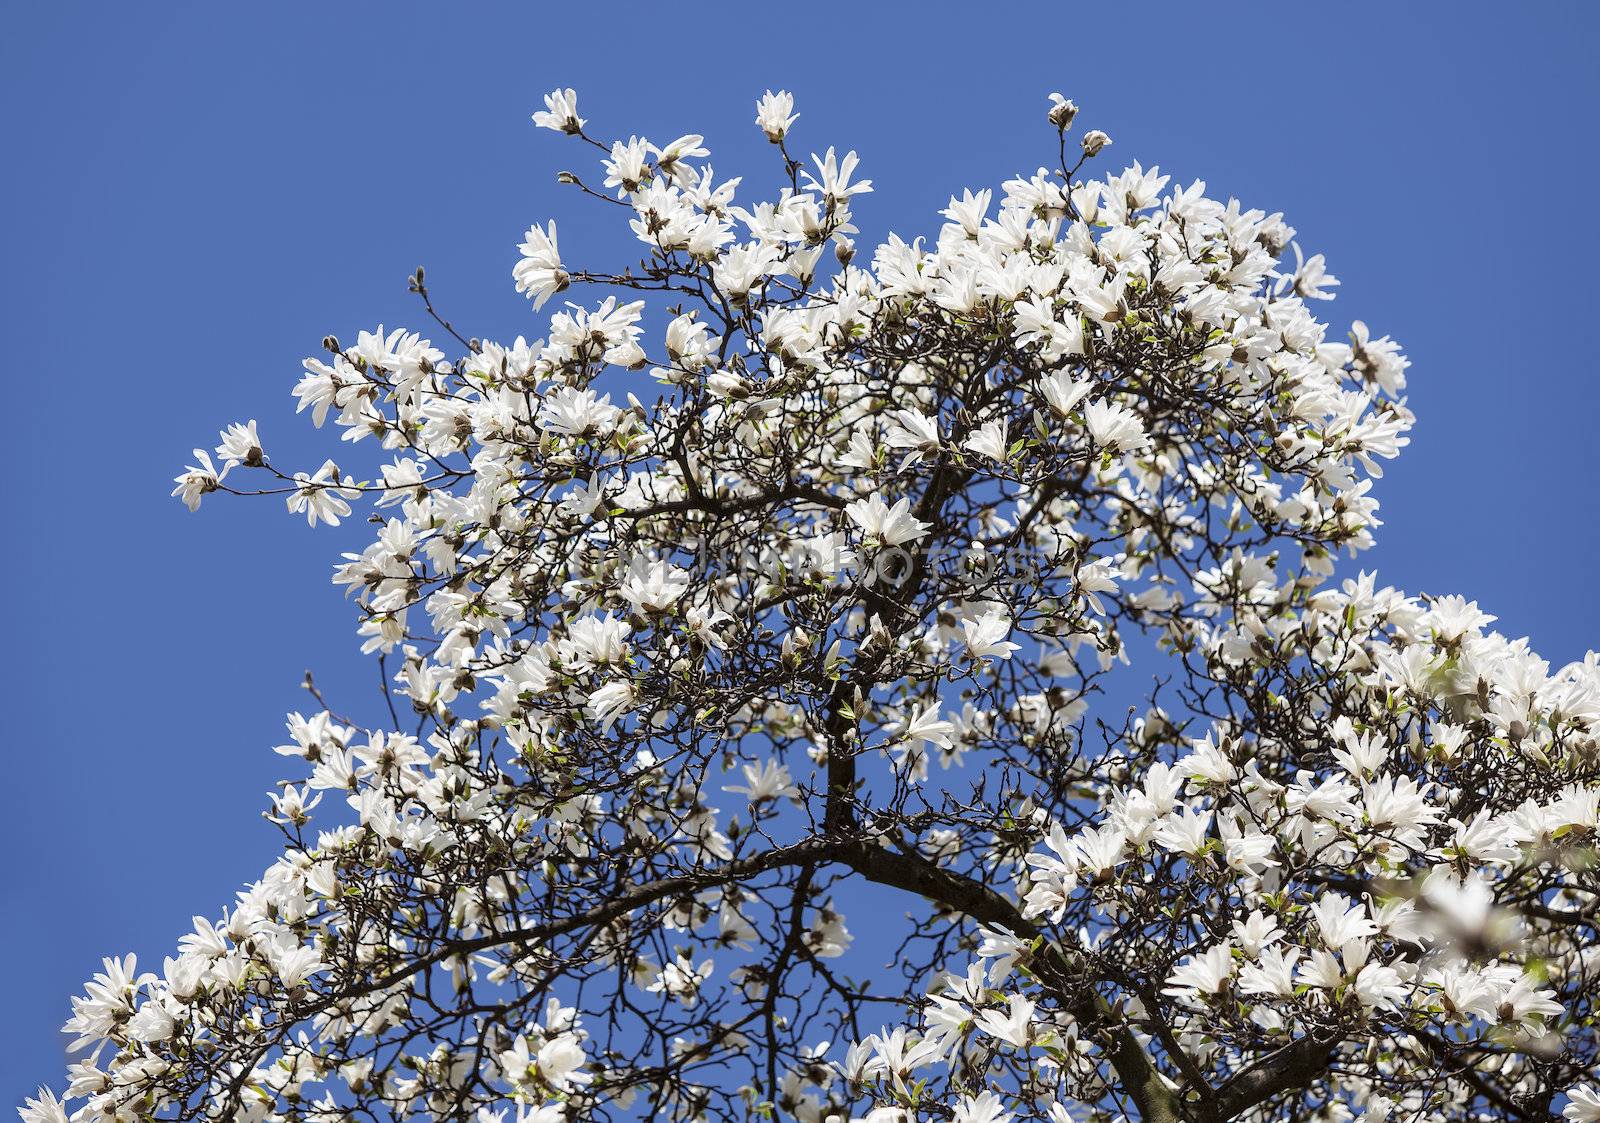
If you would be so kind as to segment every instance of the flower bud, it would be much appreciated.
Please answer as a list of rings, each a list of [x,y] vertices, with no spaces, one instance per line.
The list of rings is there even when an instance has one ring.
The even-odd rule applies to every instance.
[[[1113,142],[1107,133],[1099,130],[1092,130],[1084,135],[1081,142],[1082,149],[1087,157],[1093,157]]]
[[[1064,98],[1058,93],[1050,93],[1050,98],[1052,105],[1048,113],[1048,119],[1058,130],[1065,131],[1071,126],[1078,112],[1078,107],[1070,100]]]

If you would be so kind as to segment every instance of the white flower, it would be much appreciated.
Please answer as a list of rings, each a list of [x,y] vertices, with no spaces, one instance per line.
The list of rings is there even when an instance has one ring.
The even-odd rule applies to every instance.
[[[561,507],[562,511],[578,519],[590,519],[604,502],[606,497],[605,487],[598,483],[596,476],[591,475],[587,483],[578,482],[561,498]]]
[[[665,347],[668,358],[676,365],[690,371],[699,371],[713,359],[719,339],[710,335],[708,326],[691,315],[679,315],[669,323],[665,337]]]
[[[1122,829],[1113,823],[1105,823],[1099,827],[1083,831],[1072,839],[1071,854],[1086,875],[1092,878],[1100,878],[1114,871],[1116,866],[1127,860],[1128,839]]]
[[[1007,1007],[1004,1013],[996,1010],[985,1010],[976,1014],[974,1021],[977,1028],[987,1034],[1016,1047],[1024,1047],[1033,1041],[1033,1017],[1035,1004],[1025,996],[1013,994],[1007,997]]]
[[[1224,942],[1200,954],[1190,956],[1173,971],[1163,992],[1181,999],[1190,999],[1196,994],[1209,997],[1219,994],[1227,988],[1233,978],[1234,964],[1231,944]]]
[[[759,280],[766,275],[777,259],[777,252],[769,245],[744,246],[731,247],[713,267],[713,274],[716,286],[736,305],[741,305]]]
[[[794,785],[788,770],[783,764],[769,759],[757,766],[748,764],[741,766],[746,782],[742,785],[725,785],[723,791],[747,795],[752,805],[782,797],[794,797],[799,795],[799,791]]]
[[[676,608],[679,600],[690,587],[690,574],[668,563],[656,561],[649,564],[642,573],[636,572],[629,576],[618,591],[640,614],[668,612]]]
[[[339,486],[341,478],[338,466],[331,460],[327,460],[313,476],[300,471],[293,476],[298,488],[286,498],[286,504],[290,513],[306,512],[308,525],[315,526],[319,520],[333,526],[339,525],[341,519],[352,512],[346,499],[360,494],[356,490]]]
[[[1241,833],[1224,832],[1224,860],[1231,869],[1241,872],[1257,872],[1279,864],[1273,855],[1277,846],[1272,836],[1256,830],[1248,830]]]
[[[1237,768],[1208,736],[1194,742],[1191,753],[1180,759],[1176,767],[1184,776],[1213,785],[1226,784],[1237,775]]]
[[[845,513],[868,536],[884,546],[894,546],[919,540],[927,534],[930,526],[911,515],[909,499],[901,498],[891,508],[876,494],[864,499],[858,500],[846,506]]]
[[[136,1040],[147,1043],[158,1043],[171,1037],[176,1029],[177,1023],[173,1010],[168,1008],[163,996],[156,996],[143,1003],[128,1025],[128,1032]]]
[[[1245,994],[1257,994],[1285,998],[1293,996],[1295,988],[1295,968],[1301,955],[1300,949],[1290,948],[1269,947],[1259,953],[1257,963],[1244,965],[1239,971],[1239,990]]]
[[[1312,907],[1311,911],[1326,946],[1333,951],[1340,951],[1357,940],[1375,934],[1378,929],[1368,916],[1365,906],[1359,903],[1352,904],[1348,898],[1336,893],[1324,893]]]
[[[971,657],[977,659],[992,657],[1010,659],[1013,652],[1020,650],[1020,645],[1006,639],[1011,629],[1011,620],[1002,612],[995,610],[979,617],[962,621],[963,640]]]
[[[180,498],[191,512],[198,510],[203,495],[216,490],[233,466],[231,462],[226,464],[220,473],[216,470],[208,453],[200,449],[194,449],[193,454],[198,462],[197,466],[191,466],[173,480],[179,485],[172,491],[172,495]]]
[[[537,126],[571,134],[579,133],[586,122],[577,116],[577,96],[575,90],[568,88],[555,90],[544,96],[546,110],[534,113],[531,118]]]
[[[1290,283],[1296,295],[1311,299],[1334,300],[1334,293],[1325,290],[1339,286],[1339,280],[1327,272],[1324,255],[1317,254],[1308,259],[1304,259],[1298,243],[1292,246],[1296,261],[1296,268]]]
[[[1169,816],[1153,834],[1152,840],[1165,849],[1192,857],[1198,856],[1208,841],[1213,811],[1184,808],[1177,815]]]
[[[325,969],[316,948],[296,944],[291,946],[274,949],[271,956],[274,969],[283,985],[290,988],[297,987],[305,983],[309,976]]]
[[[701,987],[714,971],[714,961],[710,959],[703,960],[697,967],[686,957],[681,955],[665,966],[647,990],[656,993],[664,993],[676,999],[686,1007],[694,1007],[698,1001]]]
[[[836,156],[834,148],[830,147],[824,157],[811,156],[818,172],[815,177],[808,171],[803,173],[808,187],[821,193],[828,202],[841,203],[858,194],[870,193],[873,189],[870,181],[850,182],[858,163],[858,156],[854,151],[848,152],[840,161]]]
[[[572,437],[605,437],[614,429],[621,411],[610,403],[609,395],[597,398],[592,390],[562,386],[544,400],[544,409],[539,418],[539,425],[550,431]]]
[[[958,226],[967,237],[976,238],[982,228],[984,219],[992,199],[992,194],[988,189],[975,193],[965,189],[960,199],[952,197],[948,206],[940,213]]]
[[[1366,962],[1357,970],[1351,983],[1353,993],[1364,1006],[1379,1008],[1393,1008],[1407,992],[1398,972],[1393,968],[1377,962]],[[1346,960],[1351,958],[1347,951]]]
[[[794,98],[788,91],[780,90],[775,93],[768,89],[757,104],[755,122],[774,145],[782,141],[798,116],[794,111]]]
[[[886,443],[893,448],[913,449],[913,456],[907,458],[908,464],[924,453],[936,452],[941,444],[937,420],[912,409],[900,409],[891,414],[891,424],[885,436]]]
[[[1282,937],[1283,933],[1275,919],[1264,914],[1259,910],[1253,910],[1249,916],[1241,919],[1235,919],[1233,926],[1233,935],[1242,951],[1251,958],[1258,958],[1262,951]]]
[[[1006,425],[1004,419],[995,419],[984,424],[974,431],[962,444],[962,448],[1003,464],[1008,458],[1008,451]]]
[[[951,722],[939,718],[940,705],[937,700],[914,712],[905,720],[901,733],[904,739],[914,741],[919,740],[945,748],[951,747],[955,727]]]
[[[252,467],[264,464],[264,456],[256,427],[256,421],[252,419],[243,424],[233,423],[220,433],[221,441],[215,451],[230,466],[241,463]]]
[[[1060,371],[1040,379],[1040,389],[1053,413],[1062,418],[1069,416],[1072,412],[1095,387],[1090,379],[1076,379],[1065,371]]]
[[[1014,1117],[1013,1113],[1005,1109],[1004,1102],[993,1091],[986,1091],[976,1097],[963,1095],[953,1113],[953,1123],[1009,1123]]]
[[[1496,1015],[1499,1022],[1507,1024],[1521,1023],[1527,1025],[1535,1024],[1538,1020],[1559,1017],[1565,1008],[1555,999],[1555,992],[1548,988],[1539,988],[1525,975],[1519,973],[1513,983],[1502,991],[1496,1004]]]
[[[626,620],[618,619],[609,614],[581,617],[569,625],[567,635],[557,643],[557,652],[565,665],[576,672],[586,672],[601,666],[621,664],[627,653],[626,641],[633,628]]]
[[[587,698],[586,711],[600,726],[603,731],[608,731],[622,715],[632,707],[635,697],[633,684],[626,680],[614,680],[589,693]]]
[[[77,1116],[70,1116],[63,1103],[51,1090],[40,1086],[35,1097],[28,1098],[18,1112],[23,1123],[68,1123]]]
[[[1580,1084],[1568,1090],[1566,1094],[1569,1101],[1563,1110],[1564,1118],[1580,1123],[1600,1123],[1600,1094],[1590,1084]]]
[[[1083,410],[1084,423],[1093,442],[1099,447],[1120,453],[1137,451],[1145,446],[1149,439],[1137,415],[1131,409],[1109,402],[1098,401],[1088,403]]]
[[[575,1084],[589,1084],[593,1077],[581,1070],[587,1058],[575,1034],[562,1033],[546,1041],[538,1050],[536,1062],[540,1074],[549,1085],[559,1091],[564,1091]]]
[[[1097,593],[1114,593],[1118,591],[1117,576],[1117,565],[1111,559],[1100,559],[1078,566],[1076,573],[1079,593],[1097,615],[1104,615],[1106,610]]]
[[[540,308],[550,296],[567,288],[570,282],[569,276],[562,268],[558,250],[556,225],[552,220],[544,230],[537,225],[530,226],[520,247],[521,258],[514,267],[513,274],[518,291],[530,295],[535,309]]]
[[[710,154],[703,146],[703,137],[698,134],[687,134],[658,149],[651,147],[656,157],[657,170],[668,176],[679,176],[684,172],[680,165],[682,161],[704,157]]]

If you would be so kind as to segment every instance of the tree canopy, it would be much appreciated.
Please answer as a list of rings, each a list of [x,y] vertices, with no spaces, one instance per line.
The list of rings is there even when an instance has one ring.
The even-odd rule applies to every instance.
[[[297,472],[268,456],[254,421],[230,426],[175,482],[191,509],[215,493],[278,495],[313,524],[369,516],[372,541],[336,565],[366,654],[381,665],[388,724],[364,729],[323,696],[289,719],[285,779],[270,799],[284,854],[222,912],[196,922],[158,972],[112,958],[72,1005],[77,1061],[63,1097],[42,1089],[25,1120],[452,1121],[538,1123],[586,1119],[1076,1121],[1600,1120],[1596,1080],[1600,659],[1553,668],[1462,596],[1412,596],[1335,565],[1372,544],[1381,464],[1407,445],[1406,357],[1360,321],[1337,333],[1316,315],[1339,283],[1283,219],[1139,166],[1095,176],[1111,138],[1075,129],[1076,106],[1052,94],[1036,172],[951,199],[936,236],[857,250],[852,212],[870,190],[854,152],[795,158],[793,98],[768,91],[756,110],[775,157],[764,202],[713,171],[703,138],[598,140],[562,89],[533,120],[596,152],[599,170],[560,178],[639,240],[636,264],[587,271],[562,260],[555,222],[529,228],[513,278],[537,310],[560,296],[540,339],[467,339],[436,309],[422,269],[410,281],[437,338],[380,327],[305,360],[298,409],[341,429],[345,462]]]

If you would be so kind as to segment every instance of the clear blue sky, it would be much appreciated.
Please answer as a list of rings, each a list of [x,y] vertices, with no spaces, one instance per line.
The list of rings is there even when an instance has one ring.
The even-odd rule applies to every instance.
[[[716,4],[12,3],[0,44],[5,166],[0,298],[13,392],[0,454],[6,489],[11,629],[3,834],[0,1108],[61,1073],[66,1004],[103,955],[133,950],[155,968],[195,912],[213,915],[277,850],[259,812],[280,760],[271,753],[305,668],[360,713],[376,701],[329,565],[350,539],[308,530],[274,502],[213,502],[193,517],[166,493],[192,446],[210,447],[222,423],[255,416],[276,460],[318,463],[326,450],[292,414],[298,363],[326,334],[423,321],[403,278],[421,262],[441,303],[469,332],[499,338],[541,330],[508,278],[520,233],[531,220],[558,217],[568,257],[620,246],[553,174],[583,154],[527,120],[548,88],[573,84],[603,134],[705,132],[720,172],[770,169],[751,106],[765,87],[789,87],[799,98],[798,146],[859,148],[878,192],[860,202],[864,232],[928,233],[952,190],[996,182],[1048,160],[1044,95],[1059,88],[1082,104],[1081,126],[1110,131],[1116,163],[1138,159],[1286,215],[1344,282],[1333,322],[1362,318],[1408,345],[1415,441],[1379,486],[1387,525],[1369,559],[1391,584],[1470,595],[1557,662],[1600,644],[1596,504],[1595,217],[1598,8],[1591,4],[951,4],[810,6]]]

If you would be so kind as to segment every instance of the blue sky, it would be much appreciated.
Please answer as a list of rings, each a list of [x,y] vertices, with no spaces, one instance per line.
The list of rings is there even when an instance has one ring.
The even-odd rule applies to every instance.
[[[1332,322],[1360,318],[1405,342],[1412,359],[1413,444],[1378,486],[1387,525],[1368,560],[1390,584],[1472,597],[1557,663],[1600,643],[1596,574],[1594,284],[1598,229],[1590,213],[1600,75],[1591,58],[1600,10],[1589,4],[1164,4],[890,4],[784,10],[735,4],[124,4],[8,3],[0,63],[5,162],[0,313],[13,356],[4,468],[13,640],[4,656],[10,703],[0,959],[6,965],[0,1107],[61,1074],[67,1001],[104,955],[133,950],[154,967],[195,913],[213,914],[276,853],[274,832],[260,817],[286,710],[305,705],[304,670],[359,716],[377,701],[329,566],[351,537],[310,531],[273,501],[210,503],[195,517],[169,496],[170,478],[229,421],[255,417],[277,462],[314,466],[335,447],[294,417],[289,388],[324,334],[423,322],[403,279],[420,262],[442,307],[466,332],[498,338],[542,332],[508,276],[523,228],[555,216],[565,257],[616,261],[626,245],[553,176],[588,156],[527,120],[548,88],[573,85],[601,135],[706,133],[719,171],[769,175],[772,156],[750,119],[761,90],[786,86],[798,96],[797,147],[857,147],[878,190],[859,202],[863,234],[932,232],[946,198],[1048,161],[1045,94],[1059,88],[1116,141],[1101,163],[1139,160],[1285,215],[1343,281]]]

